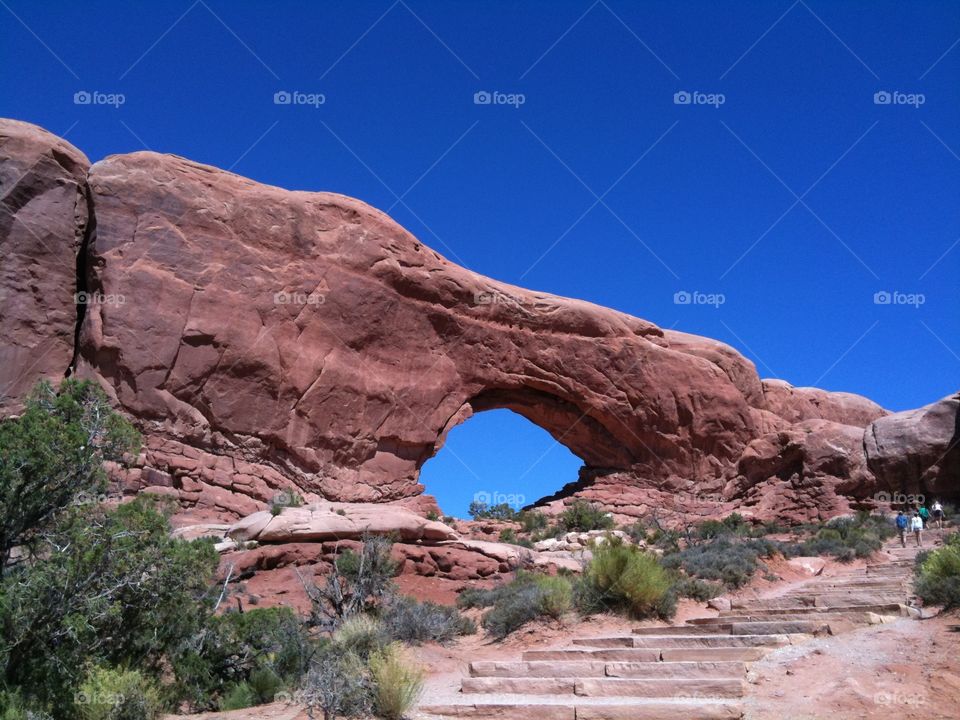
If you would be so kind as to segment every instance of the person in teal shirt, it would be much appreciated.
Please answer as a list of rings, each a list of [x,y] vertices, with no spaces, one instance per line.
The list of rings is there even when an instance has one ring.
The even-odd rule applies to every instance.
[[[927,509],[925,505],[921,505],[918,511],[918,513],[923,523],[924,528],[925,528],[930,516],[929,510]]]

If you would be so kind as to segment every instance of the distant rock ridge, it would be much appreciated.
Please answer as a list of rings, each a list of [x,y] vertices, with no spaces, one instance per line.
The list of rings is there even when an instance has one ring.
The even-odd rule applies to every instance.
[[[0,119],[0,246],[3,256],[1,410],[11,415],[39,377],[60,378],[67,369],[98,381],[145,433],[145,448],[134,467],[116,474],[129,493],[147,488],[174,496],[195,519],[236,519],[266,508],[274,493],[294,489],[310,501],[397,503],[422,511],[435,506],[418,481],[420,467],[438,451],[450,429],[480,411],[506,407],[538,424],[585,462],[578,479],[545,504],[559,505],[580,496],[621,516],[706,517],[737,511],[757,517],[808,520],[876,506],[876,493],[912,490],[949,497],[960,495],[956,451],[957,394],[916,412],[891,414],[864,397],[760,379],[752,362],[724,343],[672,330],[598,305],[503,284],[452,264],[375,208],[339,194],[286,191],[175,156],[144,152],[111,156],[90,166],[82,152],[33,124]]]

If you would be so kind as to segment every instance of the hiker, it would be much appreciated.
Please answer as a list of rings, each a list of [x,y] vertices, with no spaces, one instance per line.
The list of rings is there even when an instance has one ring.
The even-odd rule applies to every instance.
[[[907,517],[901,509],[896,516],[896,526],[898,530],[901,543],[904,548],[906,547],[906,538],[909,521]]]
[[[923,524],[924,528],[925,528],[929,519],[930,515],[929,511],[925,505],[920,505],[918,512]]]
[[[917,510],[911,519],[910,528],[913,532],[915,536],[917,545],[918,547],[922,547],[922,532],[924,527],[922,518]]]
[[[935,500],[932,506],[932,516],[937,524],[938,529],[942,530],[942,523],[944,515],[943,508],[939,500]]]

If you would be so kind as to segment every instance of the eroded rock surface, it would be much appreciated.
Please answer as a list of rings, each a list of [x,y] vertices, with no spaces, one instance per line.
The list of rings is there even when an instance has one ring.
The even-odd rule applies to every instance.
[[[173,496],[199,521],[232,521],[264,509],[276,492],[294,490],[310,501],[397,503],[421,513],[435,507],[418,482],[419,468],[440,448],[449,429],[478,412],[499,407],[514,410],[544,428],[585,462],[579,478],[547,502],[556,508],[576,496],[596,501],[622,518],[656,511],[698,517],[721,515],[741,507],[759,517],[816,518],[869,504],[876,490],[935,484],[946,498],[958,493],[955,463],[936,460],[925,409],[917,416],[890,415],[866,398],[760,379],[752,362],[724,343],[671,330],[603,307],[499,283],[448,262],[377,209],[338,194],[285,191],[174,156],[145,153],[111,156],[89,168],[80,152],[37,127],[9,122],[0,125],[0,240],[4,249],[4,302],[0,324],[11,342],[3,346],[4,412],[9,414],[38,377],[63,375],[73,353],[76,290],[104,300],[87,306],[80,333],[78,374],[99,381],[144,431],[146,447],[134,467],[117,474],[128,492],[148,491]],[[881,440],[865,443],[864,428]]]
[[[65,374],[73,355],[77,311],[75,301],[77,267],[76,259],[86,227],[88,215],[85,180],[89,164],[84,154],[67,142],[36,126],[14,120],[0,119],[0,295],[0,416],[18,412],[25,396],[39,379],[44,378],[57,382]]]
[[[960,392],[918,409],[895,413],[874,421],[866,430],[864,438],[869,467],[884,488],[908,494],[926,494],[931,500],[933,496],[950,497],[955,496],[960,486]]]

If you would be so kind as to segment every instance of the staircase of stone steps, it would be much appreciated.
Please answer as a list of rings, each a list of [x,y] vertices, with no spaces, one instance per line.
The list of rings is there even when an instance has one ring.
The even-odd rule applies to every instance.
[[[418,718],[472,718],[476,720],[731,720],[742,717],[741,699],[747,691],[746,678],[749,665],[779,647],[800,643],[814,636],[834,634],[861,626],[919,616],[919,610],[909,604],[914,548],[887,547],[882,560],[861,568],[813,579],[781,596],[734,601],[728,611],[673,626],[637,628],[627,636],[573,638],[566,648],[526,651],[518,661],[473,661],[455,699],[420,706]]]

